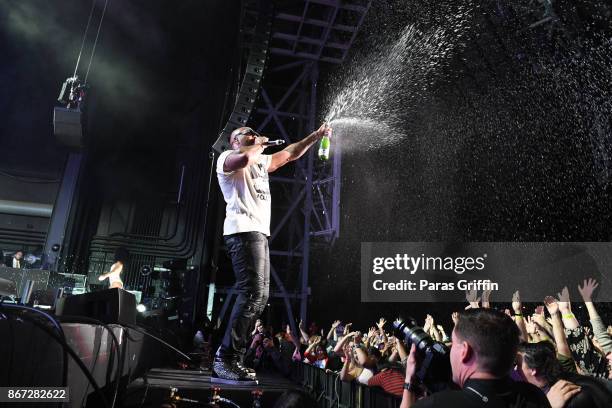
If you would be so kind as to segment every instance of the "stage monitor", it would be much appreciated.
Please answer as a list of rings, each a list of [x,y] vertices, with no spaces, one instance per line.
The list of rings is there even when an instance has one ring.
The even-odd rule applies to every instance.
[[[78,295],[74,295],[66,297],[63,305],[62,315],[71,316],[83,316],[96,319],[108,324],[110,323],[119,324],[129,324],[134,325],[136,322],[136,299],[134,295],[122,289],[115,288],[106,290]]]

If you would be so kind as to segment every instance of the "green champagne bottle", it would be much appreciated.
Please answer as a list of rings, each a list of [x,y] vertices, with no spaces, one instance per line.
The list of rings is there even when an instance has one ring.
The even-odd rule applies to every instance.
[[[320,160],[327,160],[329,159],[330,149],[330,140],[329,136],[326,135],[321,138],[318,154]]]

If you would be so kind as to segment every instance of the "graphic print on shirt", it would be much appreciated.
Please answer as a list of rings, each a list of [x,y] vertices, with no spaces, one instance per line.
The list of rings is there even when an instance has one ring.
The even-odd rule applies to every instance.
[[[266,201],[270,200],[269,178],[268,174],[265,170],[263,163],[258,163],[255,165],[250,166],[250,174],[253,181],[253,187],[259,200]]]

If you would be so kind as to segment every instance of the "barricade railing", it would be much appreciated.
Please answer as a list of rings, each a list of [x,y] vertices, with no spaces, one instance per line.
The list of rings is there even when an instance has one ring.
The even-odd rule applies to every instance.
[[[292,377],[317,399],[320,408],[399,408],[401,399],[385,392],[381,389],[376,387],[368,387],[355,382],[345,382],[341,381],[337,373],[300,362],[293,363],[292,373]]]

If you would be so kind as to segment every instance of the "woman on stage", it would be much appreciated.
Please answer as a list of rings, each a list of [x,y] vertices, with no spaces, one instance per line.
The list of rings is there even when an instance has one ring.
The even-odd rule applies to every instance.
[[[109,272],[98,277],[99,281],[109,280],[109,288],[118,288],[123,289],[124,287],[123,282],[121,278],[121,274],[123,270],[129,254],[125,248],[120,247],[115,251],[114,262]]]

